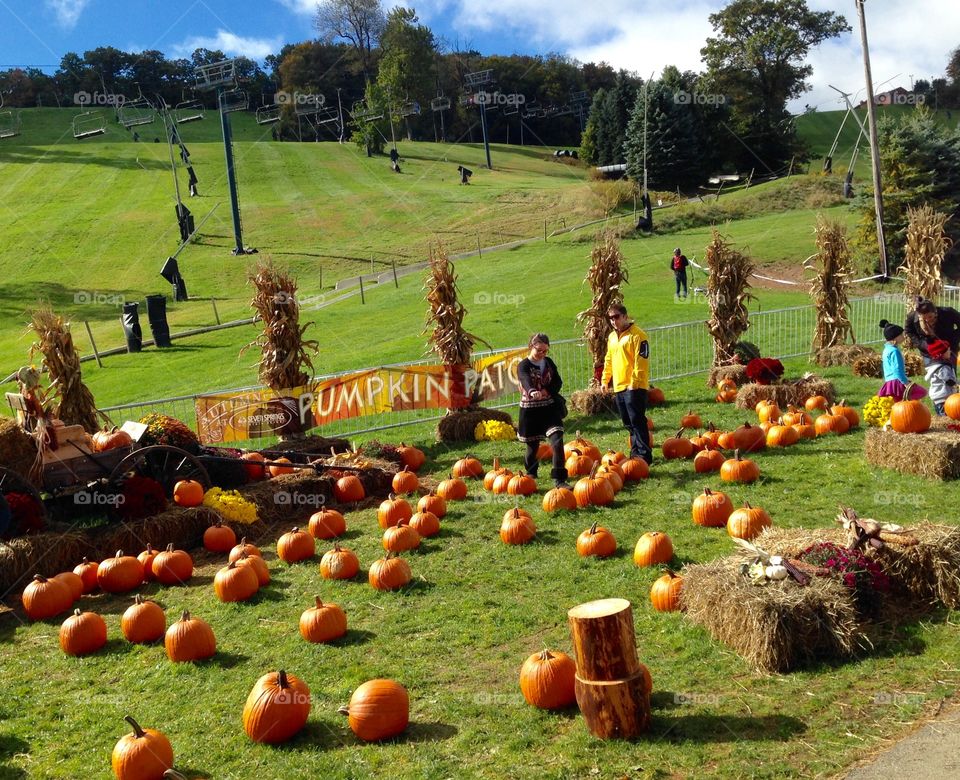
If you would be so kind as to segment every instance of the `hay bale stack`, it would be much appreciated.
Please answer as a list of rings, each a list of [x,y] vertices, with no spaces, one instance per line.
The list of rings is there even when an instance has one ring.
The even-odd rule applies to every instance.
[[[477,424],[486,420],[498,420],[513,425],[513,420],[509,414],[500,410],[477,407],[469,407],[462,410],[452,410],[439,421],[436,435],[437,441],[450,442],[475,441],[474,432]]]
[[[73,569],[85,556],[93,560],[100,560],[98,550],[87,535],[79,532],[44,533],[18,537],[7,543],[0,543],[0,595],[19,593],[28,583],[35,573],[48,577]]]
[[[856,376],[870,378],[883,378],[883,368],[881,355],[874,353],[873,354],[862,356],[853,361],[852,368],[852,373]]]
[[[852,592],[834,578],[814,577],[809,586],[801,587],[791,580],[756,586],[738,572],[742,558],[732,556],[705,564],[685,567],[681,603],[688,619],[704,627],[717,640],[727,645],[761,671],[786,672],[806,663],[818,660],[850,657],[866,643],[862,624],[858,616]]]
[[[732,364],[724,366],[715,366],[708,372],[707,386],[713,388],[717,387],[721,381],[728,379],[734,380],[738,387],[749,382],[746,372],[746,366],[738,364]]]
[[[276,524],[293,525],[304,520],[323,506],[334,504],[333,487],[336,480],[332,474],[319,475],[313,469],[300,471],[247,485],[237,490],[243,497],[256,505],[259,519],[268,526]]]
[[[317,435],[309,435],[304,437],[280,441],[269,448],[262,451],[265,457],[271,458],[283,456],[288,457],[293,453],[304,453],[327,456],[332,450],[337,453],[349,452],[351,448],[348,440],[340,438],[329,438]]]
[[[929,431],[922,433],[906,434],[871,427],[866,432],[864,450],[867,462],[882,467],[939,480],[948,480],[960,478],[960,433],[947,429],[944,421],[935,418]]]
[[[832,383],[819,377],[812,375],[808,378],[778,384],[764,385],[753,383],[744,385],[739,388],[735,403],[738,408],[753,410],[759,401],[764,400],[777,403],[783,409],[790,405],[802,406],[808,397],[818,395],[824,396],[831,404],[835,399],[835,393]]]
[[[209,507],[188,507],[175,507],[161,513],[135,521],[112,526],[91,537],[91,543],[97,548],[98,560],[110,555],[119,549],[131,554],[136,554],[144,548],[148,541],[155,549],[162,549],[172,542],[177,549],[190,550],[201,545],[204,531],[221,516]],[[233,524],[234,529],[243,528],[245,533],[248,526]]]
[[[573,392],[570,397],[570,407],[582,415],[588,416],[601,415],[614,415],[618,414],[616,406],[615,396],[609,392],[604,392],[599,388],[593,387]]]
[[[19,424],[16,420],[6,417],[0,417],[0,465],[13,470],[26,479],[30,479],[29,475],[38,457],[36,442]]]
[[[852,366],[858,359],[866,357],[875,357],[879,359],[879,354],[873,349],[864,345],[853,345],[841,344],[817,350],[813,356],[813,362],[821,367],[844,366]]]

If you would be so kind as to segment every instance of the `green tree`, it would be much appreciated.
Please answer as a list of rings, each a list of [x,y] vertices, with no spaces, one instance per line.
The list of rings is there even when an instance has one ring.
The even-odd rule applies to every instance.
[[[705,86],[711,91],[707,95],[722,95],[731,108],[730,127],[740,141],[731,139],[730,154],[742,168],[762,167],[771,171],[780,168],[794,155],[802,156],[804,150],[797,136],[786,104],[809,89],[807,81],[813,68],[804,61],[810,49],[851,29],[843,17],[830,11],[817,12],[809,10],[806,0],[733,0],[725,8],[709,17],[716,36],[707,39],[701,54],[707,69]]]
[[[314,26],[326,41],[331,42],[337,39],[346,40],[356,51],[364,77],[368,80],[374,77],[375,56],[374,52],[379,42],[386,20],[381,0],[322,0],[318,5]]]
[[[581,139],[579,155],[589,165],[598,165],[597,132],[597,127],[600,120],[600,115],[607,96],[607,89],[601,88],[594,94],[584,132]]]
[[[397,111],[403,103],[414,101],[427,106],[434,82],[434,62],[437,51],[433,33],[428,27],[420,25],[415,10],[397,6],[389,12],[381,38],[381,54],[377,83],[390,98],[393,110]],[[411,124],[408,116],[404,118],[407,137],[412,138]]]

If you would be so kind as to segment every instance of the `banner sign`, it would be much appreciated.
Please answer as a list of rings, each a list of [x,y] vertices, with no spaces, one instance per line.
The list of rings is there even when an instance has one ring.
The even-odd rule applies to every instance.
[[[198,396],[195,400],[199,438],[205,444],[223,443],[303,431],[338,420],[415,409],[457,409],[519,391],[517,367],[527,352],[525,347],[491,355],[474,361],[470,367],[440,365],[383,367],[342,375],[279,394],[269,389]]]

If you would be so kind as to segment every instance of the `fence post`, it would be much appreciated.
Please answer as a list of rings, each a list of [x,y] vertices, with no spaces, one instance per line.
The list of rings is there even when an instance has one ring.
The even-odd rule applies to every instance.
[[[94,355],[97,363],[100,368],[104,367],[100,356],[88,321],[85,320],[84,322],[91,344]]]
[[[547,224],[547,219],[544,219],[544,231],[543,229],[544,237],[544,241],[546,242],[548,241]]]
[[[482,257],[482,250],[479,231],[477,234],[477,243],[478,257]]]
[[[221,322],[216,304],[215,298],[211,297],[211,302],[213,310],[215,316],[216,324],[220,326]]]
[[[399,287],[396,268],[396,260],[391,261],[392,265],[393,279],[397,290]]]
[[[361,304],[365,304],[364,288],[363,285],[362,275],[358,276],[359,284],[361,299]]]

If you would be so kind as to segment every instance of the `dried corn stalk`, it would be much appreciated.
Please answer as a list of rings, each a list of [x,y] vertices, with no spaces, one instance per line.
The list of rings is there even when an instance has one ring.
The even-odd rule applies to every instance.
[[[266,262],[259,262],[248,278],[254,288],[254,296],[250,304],[256,312],[255,319],[263,322],[263,330],[260,336],[241,350],[257,347],[261,350],[259,377],[261,382],[277,392],[303,386],[309,382],[310,376],[302,368],[307,367],[312,373],[314,369],[308,350],[316,353],[318,342],[304,339],[304,334],[311,323],[299,325],[299,302],[297,298],[297,281],[284,271],[275,267],[269,258]]]
[[[589,284],[593,294],[592,304],[590,308],[577,314],[577,321],[584,323],[584,338],[593,357],[594,375],[590,383],[593,387],[599,384],[605,357],[608,337],[611,329],[607,316],[610,305],[623,303],[623,295],[622,286],[628,282],[628,274],[624,264],[618,237],[611,230],[598,234],[591,252],[592,263],[583,282]]]
[[[491,346],[475,335],[463,330],[463,320],[467,312],[459,300],[455,269],[443,245],[438,245],[429,249],[429,273],[425,282],[426,300],[430,306],[422,335],[433,329],[429,336],[427,355],[432,350],[444,365],[466,365],[470,363],[474,344],[478,342]]]
[[[839,222],[827,219],[820,215],[817,220],[815,231],[817,248],[816,265],[810,264],[804,266],[809,270],[815,270],[816,274],[812,280],[810,292],[817,313],[815,331],[811,350],[814,352],[846,343],[849,336],[851,343],[856,343],[855,335],[847,314],[849,278],[851,274],[850,254],[845,227]]]
[[[710,319],[706,322],[707,328],[714,340],[714,367],[734,363],[734,348],[741,336],[749,327],[747,302],[755,297],[750,292],[749,277],[755,268],[752,260],[733,248],[717,231],[713,230],[712,239],[706,250],[706,262],[708,270],[707,295],[711,313]]]
[[[925,205],[915,209],[908,207],[908,226],[906,232],[905,260],[897,272],[905,277],[904,292],[908,310],[912,310],[918,296],[935,301],[943,294],[943,281],[941,271],[943,260],[952,243],[945,230],[949,215],[934,211],[932,207]]]
[[[69,325],[47,305],[42,305],[33,310],[29,327],[34,331],[37,341],[30,348],[31,360],[37,351],[43,354],[42,366],[51,378],[47,398],[56,401],[56,405],[52,410],[54,416],[68,425],[81,425],[89,434],[98,430],[97,411],[92,394],[82,381],[79,355],[75,349]]]

